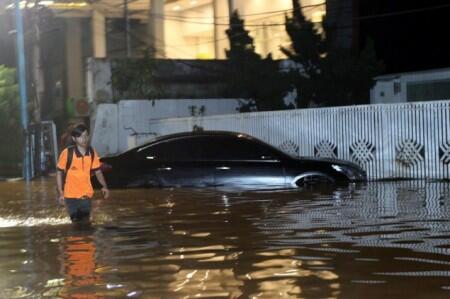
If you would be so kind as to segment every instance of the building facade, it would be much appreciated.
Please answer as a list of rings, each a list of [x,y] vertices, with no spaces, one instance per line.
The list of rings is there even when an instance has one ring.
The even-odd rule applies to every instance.
[[[256,52],[264,57],[270,54],[276,59],[285,58],[279,47],[288,47],[291,42],[286,32],[285,23],[286,17],[292,15],[293,7],[293,0],[99,0],[95,1],[73,0],[42,0],[38,1],[21,1],[21,7],[24,11],[25,20],[34,20],[29,23],[28,37],[36,36],[35,41],[27,44],[31,47],[38,48],[30,60],[37,73],[45,74],[33,82],[46,103],[41,103],[42,113],[54,119],[64,109],[65,101],[75,101],[88,97],[87,71],[89,58],[98,59],[141,57],[144,49],[153,48],[156,57],[162,59],[203,60],[226,59],[226,49],[230,48],[226,31],[229,27],[229,16],[234,11],[238,11],[245,24],[246,29],[253,38]],[[337,28],[345,28],[336,36],[345,47],[351,44],[351,25],[353,0],[297,0],[305,17],[316,24],[320,33],[324,17]],[[4,13],[14,16],[14,0],[6,0],[2,6]]]
[[[285,17],[292,14],[292,0],[232,0],[180,0],[176,1],[164,1],[163,11],[159,11],[165,16],[160,21],[164,23],[164,35],[157,37],[156,44],[163,38],[164,43],[160,45],[163,49],[162,55],[169,58],[214,59],[225,59],[225,51],[229,46],[227,36],[225,32],[229,26],[229,16],[230,12],[237,10],[245,22],[246,28],[254,39],[256,52],[264,56],[271,53],[274,58],[284,58],[279,46],[289,46],[290,42],[285,30]],[[325,2],[321,0],[302,0],[303,12],[307,19],[320,24],[325,14]],[[150,18],[158,18],[159,13],[150,13]]]
[[[66,1],[60,0],[52,1],[22,1],[22,7],[28,9],[37,9],[36,3],[41,7],[51,10],[55,17],[64,19],[67,24],[67,42],[69,47],[75,51],[77,41],[91,44],[93,57],[101,58],[109,56],[118,56],[125,53],[129,56],[139,54],[138,49],[150,45],[154,47],[158,57],[172,59],[225,59],[225,51],[229,46],[225,31],[228,29],[230,12],[237,10],[245,22],[246,28],[254,39],[257,52],[264,56],[271,53],[274,58],[284,58],[279,46],[288,46],[290,42],[285,30],[285,17],[292,14],[292,0],[133,0]],[[320,26],[326,12],[326,0],[299,0],[304,16]],[[86,21],[90,24],[90,41],[85,40],[87,34],[83,32]],[[15,5],[11,2],[6,8],[12,11]]]

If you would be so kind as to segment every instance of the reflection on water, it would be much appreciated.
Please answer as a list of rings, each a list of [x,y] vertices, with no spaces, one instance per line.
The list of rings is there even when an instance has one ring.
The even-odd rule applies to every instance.
[[[0,183],[0,285],[0,298],[367,298],[448,298],[450,293],[450,184],[418,182],[372,183],[335,188],[325,187],[315,189],[268,192],[226,193],[213,190],[160,189],[150,190],[116,190],[109,201],[95,200],[92,227],[78,228],[72,226],[63,208],[56,204],[53,180],[38,180],[27,186],[21,182]]]
[[[96,271],[97,266],[96,259],[96,248],[93,236],[91,235],[84,236],[81,234],[73,233],[75,234],[65,237],[62,241],[62,246],[61,255],[63,259],[64,288],[59,293],[60,296],[67,297],[67,292],[72,289],[70,295],[74,298],[99,298],[98,294],[92,292],[91,286],[101,283],[101,276]]]

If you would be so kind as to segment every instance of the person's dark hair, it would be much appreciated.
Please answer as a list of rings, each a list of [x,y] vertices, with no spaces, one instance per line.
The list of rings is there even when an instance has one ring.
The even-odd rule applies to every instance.
[[[75,126],[72,131],[71,136],[76,138],[80,137],[83,133],[83,132],[88,131],[87,126],[84,124],[79,124]]]

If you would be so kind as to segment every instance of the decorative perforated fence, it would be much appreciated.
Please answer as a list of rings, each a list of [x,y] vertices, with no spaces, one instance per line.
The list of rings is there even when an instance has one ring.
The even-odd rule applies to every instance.
[[[250,113],[205,117],[196,117],[148,121],[149,130],[161,135],[201,128],[205,130],[225,130],[246,133],[269,143],[295,156],[309,156],[339,158],[355,162],[366,170],[370,179],[403,178],[415,178],[450,179],[450,130],[449,126],[450,108],[450,101],[431,102],[326,108]],[[144,142],[143,138],[138,143]]]

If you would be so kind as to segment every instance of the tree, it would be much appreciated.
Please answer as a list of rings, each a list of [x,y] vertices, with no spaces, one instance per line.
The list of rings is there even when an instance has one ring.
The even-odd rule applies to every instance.
[[[281,51],[291,60],[300,64],[304,73],[310,76],[318,72],[318,67],[321,55],[323,55],[325,51],[325,43],[322,37],[318,32],[313,23],[305,19],[300,6],[297,0],[293,0],[293,16],[291,17],[286,16],[286,30],[292,42],[291,47],[287,48],[281,47]]]
[[[325,44],[322,37],[317,31],[312,22],[305,19],[298,1],[293,0],[293,17],[286,16],[286,30],[292,42],[290,48],[281,47],[281,51],[292,61],[298,66],[291,73],[291,79],[293,84],[297,91],[297,107],[302,108],[306,108],[310,102],[319,102],[316,83],[319,81],[320,73],[320,63],[321,57],[324,53]]]
[[[158,97],[160,93],[160,88],[156,77],[157,69],[153,52],[147,49],[144,53],[144,57],[140,59],[123,59],[114,61],[112,69],[111,80],[112,87],[119,92],[121,97],[126,98],[137,98],[154,99]]]
[[[320,65],[321,73],[319,78],[320,82],[315,83],[318,88],[317,100],[322,104],[330,106],[365,104],[369,102],[369,92],[374,83],[373,78],[382,72],[384,68],[383,63],[377,60],[374,48],[373,42],[368,40],[363,50],[359,53],[353,53],[347,50],[338,49],[329,52],[327,56],[322,59]]]
[[[283,53],[297,65],[291,72],[291,81],[297,92],[297,107],[306,107],[312,102],[321,105],[331,105],[335,106],[367,103],[369,98],[369,91],[373,83],[373,78],[383,70],[383,64],[377,61],[373,45],[369,40],[366,45],[365,49],[360,53],[353,52],[348,49],[339,49],[331,45],[333,31],[324,20],[324,34],[320,34],[315,28],[313,22],[307,21],[302,12],[298,0],[293,0],[293,17],[286,16],[286,30],[292,42],[290,48],[281,48]]]
[[[225,31],[230,41],[230,49],[225,52],[229,62],[229,66],[226,78],[230,90],[230,94],[251,100],[241,106],[241,111],[248,111],[255,107],[259,111],[275,110],[284,109],[285,107],[283,99],[286,93],[287,86],[284,74],[279,71],[278,62],[273,60],[270,54],[264,60],[255,51],[253,40],[249,33],[244,27],[244,22],[239,16],[236,10],[230,18],[230,28]]]
[[[0,144],[0,169],[14,171],[18,173],[20,172],[20,168],[17,164],[20,162],[22,153],[21,148],[22,133],[21,129],[19,109],[20,107],[18,85],[16,79],[16,73],[14,69],[0,65],[0,136],[2,136],[2,141]],[[1,173],[4,175],[8,175],[11,173]]]

